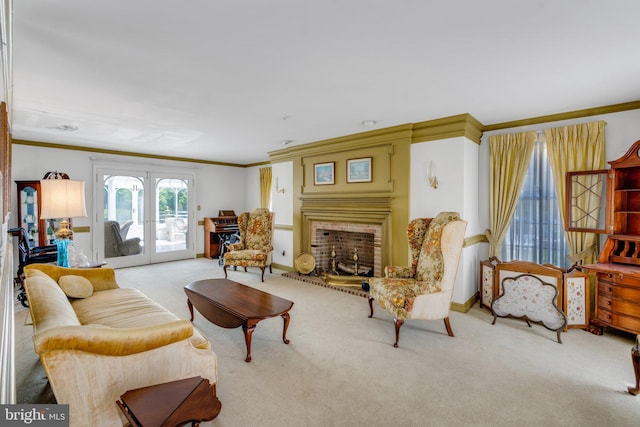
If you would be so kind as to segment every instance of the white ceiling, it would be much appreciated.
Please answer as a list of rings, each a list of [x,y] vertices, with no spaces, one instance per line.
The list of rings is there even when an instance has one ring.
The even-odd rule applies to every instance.
[[[293,140],[290,146],[381,128],[467,113],[487,124],[640,100],[640,0],[228,0],[64,0],[13,1],[13,138],[242,164],[268,160],[268,152],[284,148],[281,140]],[[361,122],[374,119],[376,125],[366,129]]]

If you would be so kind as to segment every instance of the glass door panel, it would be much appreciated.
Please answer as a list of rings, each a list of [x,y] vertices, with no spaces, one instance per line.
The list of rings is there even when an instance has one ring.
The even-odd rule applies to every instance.
[[[193,185],[193,176],[143,171],[128,171],[103,169],[97,168],[97,182],[102,184],[103,193],[97,192],[95,203],[97,215],[95,224],[94,243],[97,254],[97,259],[106,261],[108,265],[116,268],[191,258],[195,256],[195,245],[193,241],[195,230],[195,211],[190,197]]]
[[[96,210],[100,216],[95,236],[101,236],[100,243],[95,245],[98,249],[98,258],[107,262],[110,266],[121,267],[144,264],[149,262],[149,252],[146,246],[145,201],[145,187],[147,180],[145,172],[131,173],[103,171],[98,175],[98,182],[103,183],[102,187],[100,209]]]
[[[189,196],[193,178],[187,175],[182,176],[178,175],[160,174],[155,173],[151,175],[155,186],[153,205],[155,210],[153,231],[155,236],[153,251],[151,255],[151,262],[158,262],[190,258],[194,255],[195,246],[191,241],[194,235],[194,221],[190,221],[193,215]]]

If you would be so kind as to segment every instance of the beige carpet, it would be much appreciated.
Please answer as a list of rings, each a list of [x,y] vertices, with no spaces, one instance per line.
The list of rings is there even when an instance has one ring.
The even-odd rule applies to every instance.
[[[638,426],[640,418],[640,398],[627,395],[626,388],[634,382],[629,351],[634,342],[629,335],[609,331],[600,337],[575,329],[562,335],[563,345],[555,342],[555,333],[535,324],[529,329],[523,321],[502,318],[491,326],[492,315],[476,306],[466,314],[451,312],[451,322],[456,337],[447,336],[443,322],[407,321],[401,331],[400,348],[393,349],[394,331],[391,317],[376,306],[375,318],[369,320],[367,299],[307,283],[282,277],[281,272],[265,273],[265,283],[260,283],[259,269],[249,269],[249,273],[230,271],[229,278],[294,301],[288,335],[290,345],[282,343],[282,318],[263,320],[253,333],[252,363],[244,363],[245,345],[241,329],[225,329],[213,326],[196,313],[195,325],[210,338],[219,363],[218,395],[223,404],[220,416],[205,426],[473,426]],[[118,270],[116,274],[121,287],[137,287],[182,318],[189,317],[183,286],[192,280],[224,276],[218,264],[206,258]],[[18,394],[21,401],[34,403],[51,398],[30,342],[31,326],[17,327]],[[26,317],[26,311],[17,313],[18,326]]]

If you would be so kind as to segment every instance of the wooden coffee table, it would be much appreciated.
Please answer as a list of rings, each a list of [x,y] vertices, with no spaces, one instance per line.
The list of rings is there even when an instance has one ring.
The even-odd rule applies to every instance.
[[[284,319],[283,340],[285,344],[289,343],[286,334],[290,319],[289,311],[293,305],[293,302],[254,288],[249,287],[227,279],[205,279],[190,283],[183,288],[188,298],[187,302],[191,315],[191,322],[194,318],[194,306],[206,319],[220,327],[229,328],[235,328],[242,326],[245,337],[247,352],[245,362],[251,362],[251,341],[253,332],[260,321],[271,317],[280,316]]]

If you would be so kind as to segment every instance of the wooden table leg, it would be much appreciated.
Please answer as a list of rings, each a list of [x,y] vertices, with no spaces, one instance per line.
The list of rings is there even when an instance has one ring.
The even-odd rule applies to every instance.
[[[243,333],[244,331],[247,353],[245,360],[247,363],[251,361],[251,345],[252,335],[257,325],[258,321],[253,320],[249,320],[244,324],[242,325]]]
[[[636,347],[632,347],[631,352],[632,361],[635,377],[635,388],[628,387],[629,394],[636,395],[640,394],[640,348]]]
[[[187,304],[190,312],[191,318],[190,316],[190,321],[193,322],[194,318],[194,313],[193,306],[190,300],[188,298],[187,300]]]
[[[286,338],[286,334],[289,324],[290,320],[290,316],[289,313],[284,313],[280,316],[282,317],[284,321],[283,334],[283,341],[285,344],[289,344],[290,341]]]

